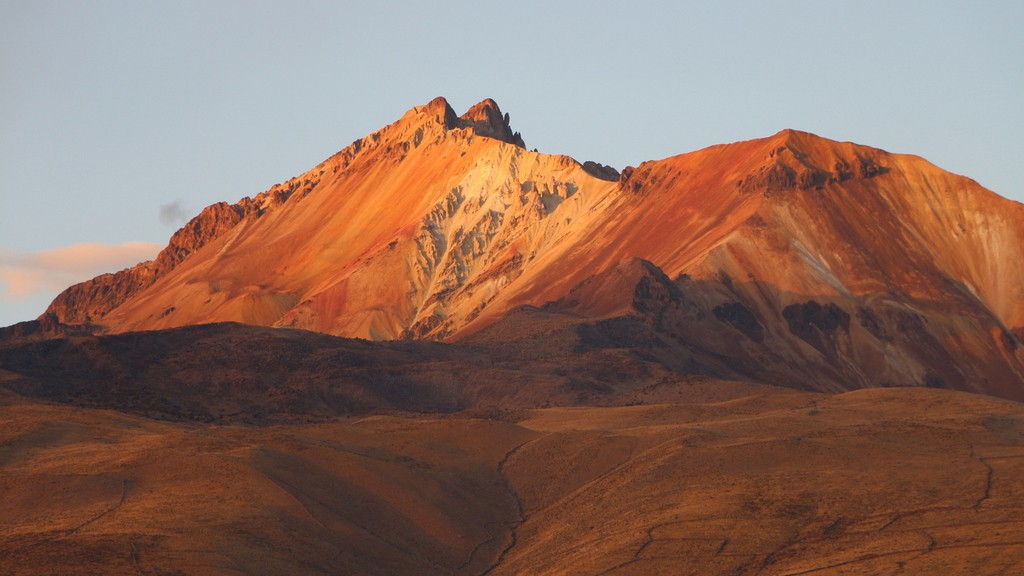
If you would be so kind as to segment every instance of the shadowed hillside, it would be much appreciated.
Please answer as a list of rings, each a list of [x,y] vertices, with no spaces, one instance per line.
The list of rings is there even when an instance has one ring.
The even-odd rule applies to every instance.
[[[74,405],[116,409],[156,418],[221,423],[303,422],[328,419],[336,416],[407,412],[464,413],[494,416],[512,410],[547,406],[618,405],[653,402],[700,401],[762,387],[752,383],[720,381],[706,376],[676,374],[628,349],[598,348],[582,352],[575,326],[547,332],[548,344],[528,347],[517,357],[507,345],[455,345],[421,341],[373,342],[340,338],[312,332],[228,324],[214,324],[159,331],[100,336],[81,336],[24,343],[16,339],[0,346],[0,386],[23,395]]]

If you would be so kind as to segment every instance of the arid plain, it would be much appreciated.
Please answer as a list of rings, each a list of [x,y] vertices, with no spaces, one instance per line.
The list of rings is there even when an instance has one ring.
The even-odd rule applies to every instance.
[[[1024,411],[1019,404],[962,393],[924,389],[867,390],[832,396],[764,388],[720,402],[601,408],[557,408],[520,411],[500,420],[428,416],[374,416],[303,425],[208,425],[162,422],[105,410],[36,404],[6,394],[0,411],[0,485],[4,511],[0,525],[0,574],[764,574],[1010,574],[1021,570],[1024,547]]]

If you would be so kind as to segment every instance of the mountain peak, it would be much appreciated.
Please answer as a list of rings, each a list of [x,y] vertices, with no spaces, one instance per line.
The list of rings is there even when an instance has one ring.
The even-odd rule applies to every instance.
[[[486,98],[469,108],[466,113],[462,115],[462,119],[475,120],[487,119],[496,115],[500,118],[501,114],[499,106],[492,98]]]
[[[415,106],[409,113],[425,114],[436,119],[440,125],[446,128],[452,127],[457,120],[457,115],[448,102],[445,97],[439,96],[421,106]]]
[[[778,138],[785,139],[805,137],[821,138],[821,137],[809,132],[799,130],[790,128],[784,128],[770,138]]]
[[[809,132],[792,129],[784,129],[765,140],[776,146],[788,148],[797,157],[840,157],[847,160],[857,157],[869,157],[877,159],[890,154],[884,150],[851,142],[834,140]]]
[[[462,128],[470,129],[479,136],[495,139],[524,148],[525,144],[520,133],[513,131],[510,126],[509,115],[501,111],[497,103],[492,98],[487,98],[469,108],[464,114],[459,117],[444,97],[439,96],[424,105],[415,107],[409,113],[423,114],[427,115],[435,119],[447,130]]]
[[[761,143],[766,151],[765,162],[757,172],[744,179],[745,185],[763,188],[769,192],[780,191],[786,189],[819,189],[828,184],[838,184],[854,178],[867,179],[887,173],[892,160],[891,155],[883,150],[853,143],[833,140],[808,132],[791,129],[784,129],[770,137],[753,141]]]
[[[456,119],[452,127],[470,128],[478,135],[492,138],[521,147],[525,148],[525,144],[520,134],[511,130],[509,114],[503,114],[497,104],[492,98],[487,98],[473,106],[465,113]]]

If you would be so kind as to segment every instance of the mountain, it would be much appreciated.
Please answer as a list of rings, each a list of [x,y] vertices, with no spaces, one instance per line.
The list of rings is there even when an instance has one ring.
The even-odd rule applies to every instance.
[[[503,265],[515,273],[521,245],[554,208],[584,185],[611,187],[612,183],[591,176],[572,159],[527,152],[493,101],[483,101],[459,118],[442,98],[407,112],[401,120],[360,140],[303,175],[235,205],[219,204],[209,207],[177,233],[154,262],[74,287],[59,297],[49,309],[63,323],[98,322],[115,331],[162,328],[214,321],[230,321],[301,328],[347,336],[392,339],[408,334],[438,337],[454,332],[454,324],[442,325],[440,317],[468,317],[498,290]]]
[[[712,147],[622,170],[529,151],[495,102],[487,99],[460,116],[440,97],[405,114],[399,121],[359,140],[306,173],[249,199],[210,206],[175,234],[156,260],[73,286],[56,298],[41,319],[53,325],[111,333],[159,329],[222,321],[301,329],[373,340],[412,339],[499,343],[515,339],[526,309],[530,318],[550,317],[571,339],[582,333],[585,346],[625,348],[679,372],[835,391],[866,387],[918,385],[953,388],[1024,400],[1024,207],[918,158],[786,130],[768,138]]]
[[[719,146],[622,169],[529,151],[498,105],[487,99],[460,116],[438,98],[353,144],[306,173],[249,199],[210,206],[177,232],[155,260],[68,288],[38,320],[0,329],[0,574],[722,574],[760,576],[810,574],[1012,574],[1024,567],[1024,407],[1024,324],[1024,207],[920,159],[789,130],[764,139]]]

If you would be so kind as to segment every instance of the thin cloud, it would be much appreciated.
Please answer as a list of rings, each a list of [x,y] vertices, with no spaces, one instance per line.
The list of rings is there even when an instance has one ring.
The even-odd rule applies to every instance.
[[[181,200],[175,200],[168,204],[161,205],[159,211],[159,219],[162,224],[169,225],[181,225],[188,221],[192,214],[189,209],[184,206]]]
[[[121,244],[108,244],[92,243],[76,244],[54,249],[34,252],[21,252],[0,248],[0,300],[9,301],[24,299],[49,292],[55,295],[69,286],[107,272],[115,272],[143,261],[154,258],[163,245],[145,242],[129,242]]]

